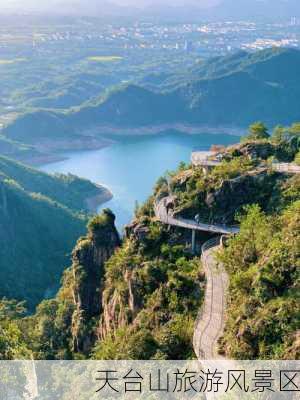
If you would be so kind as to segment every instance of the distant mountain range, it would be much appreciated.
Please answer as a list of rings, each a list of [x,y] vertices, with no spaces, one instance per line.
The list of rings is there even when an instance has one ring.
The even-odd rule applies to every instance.
[[[147,15],[155,15],[156,17],[167,18],[172,18],[181,20],[188,19],[196,19],[201,18],[209,20],[238,20],[242,19],[253,20],[275,20],[286,19],[295,16],[300,16],[300,2],[296,0],[220,0],[217,2],[206,3],[206,7],[201,7],[196,4],[197,3],[185,4],[175,7],[170,4],[162,5],[156,5],[147,9]]]
[[[22,115],[4,129],[2,133],[7,139],[33,145],[50,140],[58,142],[74,136],[87,141],[86,136],[112,132],[123,133],[128,130],[150,128],[154,130],[161,126],[172,128],[180,124],[197,128],[244,128],[254,121],[262,120],[270,126],[280,123],[289,124],[300,120],[299,100],[300,96],[300,82],[299,78],[300,62],[300,51],[289,49],[270,49],[252,54],[241,52],[225,57],[218,57],[196,64],[193,69],[180,75],[165,75],[146,78],[138,84],[130,84],[113,90],[93,104],[86,104],[75,110],[65,113],[43,110],[33,112]]]
[[[296,0],[224,0],[220,4],[213,8],[209,12],[210,17],[213,15],[219,18],[232,18],[236,19],[247,18],[275,18],[273,19],[287,18],[300,15],[300,2]]]
[[[88,2],[81,0],[49,0],[46,2],[40,2],[36,0],[11,0],[6,5],[0,6],[0,12],[11,13],[15,13],[35,14],[63,16],[88,16],[92,17],[113,16],[125,16],[137,13],[134,7],[124,7],[105,0],[89,0]]]
[[[102,17],[104,16],[125,17],[155,17],[180,19],[187,18],[228,19],[251,19],[256,18],[273,19],[287,18],[300,15],[300,4],[298,0],[238,0],[208,0],[199,2],[194,0],[177,2],[169,1],[131,1],[127,0],[114,2],[113,0],[91,0],[88,2],[81,0],[50,0],[46,2],[38,2],[35,0],[12,0],[0,7],[0,12],[34,13],[45,14]]]

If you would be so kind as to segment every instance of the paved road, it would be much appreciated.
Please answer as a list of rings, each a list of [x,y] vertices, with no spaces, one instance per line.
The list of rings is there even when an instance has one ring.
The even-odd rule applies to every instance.
[[[272,166],[273,170],[280,172],[284,172],[296,174],[300,174],[300,166],[290,163],[273,163]]]
[[[217,353],[217,342],[223,332],[225,323],[226,301],[226,296],[229,278],[222,265],[218,265],[215,259],[215,252],[219,249],[220,237],[207,241],[202,247],[202,260],[207,280],[204,304],[199,313],[195,328],[193,342],[194,350],[199,360],[205,360],[222,359]],[[168,215],[167,208],[168,202],[172,201],[172,197],[166,197],[159,201],[155,206],[155,213],[157,218],[163,223],[184,228],[222,234],[233,234],[239,232],[239,228],[218,225],[198,224],[192,220],[177,218]]]
[[[208,156],[202,152],[193,152],[191,155],[191,161],[194,166],[201,166],[206,167],[204,166],[212,167],[221,165],[221,161],[217,160],[210,160]],[[295,174],[300,174],[300,166],[299,166],[294,163],[273,163],[272,165],[272,169],[279,172],[283,172]]]
[[[224,359],[217,353],[217,342],[223,333],[225,324],[226,300],[229,278],[222,265],[218,264],[215,259],[215,254],[219,247],[219,239],[212,239],[204,244],[202,251],[202,262],[205,272],[207,281],[206,286],[205,297],[203,306],[199,313],[195,327],[193,342],[194,350],[199,360],[207,360]]]
[[[172,197],[170,196],[162,199],[157,203],[155,205],[155,215],[161,222],[169,225],[176,226],[188,229],[208,232],[222,234],[235,234],[239,232],[239,227],[230,227],[225,225],[197,223],[196,221],[188,219],[177,217],[176,218],[169,214],[168,215],[167,206],[168,202],[172,201]]]
[[[194,166],[206,166],[211,167],[218,166],[220,163],[220,161],[216,160],[209,160],[209,156],[212,156],[213,154],[211,151],[207,156],[207,153],[205,152],[193,152],[191,155],[191,161]]]

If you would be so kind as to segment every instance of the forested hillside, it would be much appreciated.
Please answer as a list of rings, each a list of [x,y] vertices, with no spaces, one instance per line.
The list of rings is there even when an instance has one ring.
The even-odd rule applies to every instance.
[[[21,300],[26,300],[30,309],[46,296],[53,295],[58,287],[62,272],[68,263],[69,255],[79,236],[84,234],[87,217],[87,206],[86,199],[97,195],[101,197],[105,191],[88,181],[72,176],[51,176],[0,156],[0,266],[0,279],[1,283],[0,295]]]
[[[218,57],[198,63],[184,74],[164,73],[162,77],[154,77],[114,88],[91,103],[64,113],[41,110],[30,112],[20,116],[3,130],[3,134],[8,138],[31,144],[38,138],[49,141],[64,140],[68,137],[78,135],[83,141],[82,132],[86,131],[93,136],[100,128],[100,132],[105,133],[105,127],[118,128],[127,128],[149,126],[185,124],[197,126],[218,127],[231,127],[246,128],[253,120],[262,119],[271,126],[277,123],[288,124],[300,119],[299,111],[297,106],[300,90],[298,79],[298,71],[300,67],[300,51],[292,49],[270,49],[251,54],[243,52],[224,57]]]
[[[44,173],[20,163],[14,161],[5,157],[0,157],[0,171],[12,179],[18,182],[26,191],[31,192],[39,193],[67,206],[72,209],[82,211],[86,211],[88,206],[86,200],[95,196],[103,197],[103,201],[109,199],[111,195],[107,189],[102,186],[93,184],[93,183],[86,179],[80,178],[71,174],[66,175],[60,174],[51,175]]]

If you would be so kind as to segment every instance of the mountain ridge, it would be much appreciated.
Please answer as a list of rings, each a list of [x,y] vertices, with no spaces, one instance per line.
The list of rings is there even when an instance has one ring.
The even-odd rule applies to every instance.
[[[178,20],[189,19],[193,20],[200,17],[209,20],[220,20],[229,19],[233,20],[246,18],[247,19],[282,19],[300,15],[299,1],[295,0],[240,0],[238,8],[235,0],[211,1],[203,4],[193,1],[186,3],[181,2],[176,4],[172,2],[165,4],[158,3],[154,1],[150,3],[145,4],[130,2],[126,4],[115,3],[114,1],[94,0],[86,4],[79,0],[73,0],[66,3],[56,0],[49,3],[41,5],[37,5],[36,1],[27,1],[26,5],[20,1],[15,1],[2,9],[2,13],[23,13],[37,15],[42,15],[88,17],[109,17],[154,18]]]
[[[92,103],[84,105],[68,112],[60,112],[48,110],[38,110],[21,116],[3,129],[2,134],[9,139],[33,145],[37,140],[41,141],[51,137],[53,141],[66,140],[71,137],[88,142],[92,137],[96,138],[110,128],[118,130],[127,129],[141,129],[151,126],[185,124],[200,128],[236,128],[243,129],[255,120],[264,120],[268,125],[273,126],[278,123],[288,125],[300,119],[300,113],[297,106],[297,100],[300,94],[300,86],[297,81],[300,64],[300,51],[293,49],[279,49],[275,48],[253,53],[240,52],[224,58],[215,58],[196,65],[186,74],[169,76],[154,89],[140,83],[134,82],[115,88]]]

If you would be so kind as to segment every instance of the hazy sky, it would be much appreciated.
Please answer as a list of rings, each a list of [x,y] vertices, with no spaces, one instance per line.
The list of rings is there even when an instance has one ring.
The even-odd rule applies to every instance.
[[[210,16],[213,18],[252,18],[255,16],[260,17],[285,18],[296,15],[300,17],[300,0],[0,0],[0,12],[27,12],[69,15],[88,15],[93,16],[101,14],[104,15],[126,15],[134,15],[132,8],[142,8],[146,7],[146,11],[142,10],[142,15],[148,15],[153,10],[157,15],[159,6],[162,6],[162,13],[167,14],[170,7],[174,15],[174,6],[184,6],[184,12],[188,13],[190,9],[191,16],[195,16],[194,9],[189,8],[189,6],[196,6],[206,8],[220,4],[220,6],[213,10]],[[118,6],[128,6],[127,11]],[[209,15],[209,11],[201,15]],[[178,16],[182,16],[180,9]]]
[[[206,6],[215,4],[223,0],[104,0],[106,2],[114,3],[119,5],[126,6],[133,6],[137,7],[154,5],[166,5],[168,4],[176,6],[177,5],[186,5],[188,4],[207,7]],[[58,3],[66,5],[79,2],[84,3],[90,0],[27,0],[0,0],[0,8],[16,8],[22,5],[22,8],[29,7],[42,6],[44,1],[47,6]],[[98,0],[97,2],[100,4],[104,1],[102,0]],[[95,0],[93,1],[95,4]]]
[[[148,6],[153,4],[164,5],[167,3],[174,5],[174,6],[179,5],[184,5],[188,4],[200,6],[204,6],[204,7],[216,4],[216,3],[222,1],[220,0],[110,0],[113,2],[120,5],[127,5],[138,6],[142,5],[144,6]]]

